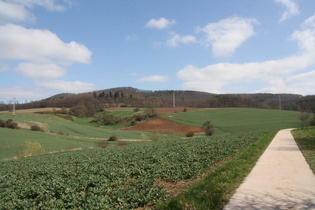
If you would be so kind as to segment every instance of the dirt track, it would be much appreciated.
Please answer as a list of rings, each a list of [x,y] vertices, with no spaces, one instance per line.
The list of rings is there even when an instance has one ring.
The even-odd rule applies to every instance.
[[[154,132],[165,134],[184,134],[190,131],[197,133],[204,132],[202,128],[194,126],[179,124],[168,120],[163,118],[158,118],[153,120],[152,120],[135,126],[124,129],[124,130],[135,131]]]

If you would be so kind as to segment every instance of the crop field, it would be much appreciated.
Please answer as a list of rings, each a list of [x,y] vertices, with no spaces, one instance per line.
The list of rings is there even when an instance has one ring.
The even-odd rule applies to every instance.
[[[248,134],[234,135],[228,134],[209,137],[201,137],[193,139],[174,139],[170,141],[162,141],[134,144],[121,147],[111,147],[103,149],[98,149],[51,154],[1,162],[0,169],[0,209],[30,209],[37,208],[50,209],[55,208],[60,209],[64,208],[85,209],[111,209],[115,208],[126,209],[138,208],[150,205],[165,198],[167,194],[163,187],[156,184],[156,180],[175,181],[189,179],[199,175],[212,165],[234,154],[241,149],[260,139],[265,134],[261,133],[246,133]]]
[[[216,129],[217,133],[240,133],[254,131],[272,130],[288,128],[295,128],[300,127],[300,122],[298,119],[298,112],[293,111],[275,110],[261,109],[239,108],[228,108],[224,109],[208,109],[193,111],[170,113],[162,116],[172,121],[184,124],[198,126],[200,127],[205,121],[210,120],[214,125]]]
[[[216,109],[192,110],[172,112],[160,112],[159,116],[184,125],[191,125],[200,127],[205,121],[209,120],[215,125],[216,131],[215,135],[210,137],[203,134],[199,134],[187,139],[184,135],[167,135],[148,133],[143,130],[138,131],[128,131],[90,123],[93,118],[74,118],[73,122],[51,114],[17,113],[15,117],[7,113],[0,113],[0,119],[4,120],[11,119],[27,126],[39,124],[45,128],[47,132],[39,132],[27,130],[14,130],[0,127],[0,159],[12,159],[0,162],[0,209],[53,209],[69,208],[74,209],[129,209],[145,207],[150,208],[161,201],[167,199],[170,193],[163,183],[175,184],[181,181],[194,180],[214,166],[234,157],[237,153],[258,142],[271,130],[301,126],[296,112],[274,110],[244,109]],[[36,142],[44,149],[46,153],[58,151],[68,151],[23,158],[12,160],[26,142]],[[135,142],[124,144],[118,147],[116,142],[110,142],[106,148],[96,148],[96,142],[107,138],[112,135],[116,135],[120,140],[145,140],[152,139],[150,135],[159,137],[153,141]],[[116,109],[108,111],[118,117],[133,115],[133,109],[122,110]],[[79,148],[83,150],[67,152]],[[167,125],[172,129],[172,123]]]

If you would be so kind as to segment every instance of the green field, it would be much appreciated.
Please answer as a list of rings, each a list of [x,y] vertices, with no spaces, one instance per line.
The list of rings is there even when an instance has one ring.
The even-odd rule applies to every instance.
[[[142,139],[144,134],[140,132],[121,131],[116,129],[108,129],[104,127],[100,127],[88,122],[93,118],[77,118],[73,121],[66,120],[62,118],[53,115],[37,114],[23,114],[19,113],[14,116],[1,113],[0,115],[0,119],[5,120],[12,119],[17,122],[24,123],[30,126],[39,122],[48,130],[45,132],[38,132],[27,130],[13,130],[4,128],[0,128],[0,160],[5,159],[11,159],[17,155],[15,154],[22,149],[26,141],[39,142],[44,148],[46,152],[50,152],[77,149],[77,148],[84,149],[93,147],[96,148],[96,142],[102,139],[108,139],[110,136],[115,135],[120,139]],[[62,135],[57,135],[58,133],[62,133]],[[149,137],[151,135],[147,134],[145,135]]]
[[[0,128],[0,159],[11,158],[22,148],[25,141],[39,142],[46,152],[69,150],[76,148],[81,148],[85,150],[41,155],[13,160],[0,161],[0,209],[17,209],[21,208],[32,209],[63,209],[89,209],[93,207],[101,209],[129,209],[143,207],[148,207],[169,199],[169,194],[163,187],[156,184],[157,179],[168,183],[175,184],[180,181],[193,181],[210,169],[214,171],[206,177],[213,177],[221,183],[227,182],[230,187],[224,188],[219,184],[220,196],[213,195],[219,193],[214,182],[213,191],[206,189],[207,184],[199,190],[207,192],[206,194],[189,193],[198,196],[191,199],[198,203],[198,199],[204,197],[215,197],[215,208],[220,208],[227,201],[229,192],[233,192],[268,144],[276,130],[301,126],[297,118],[298,112],[256,109],[231,108],[225,109],[203,110],[161,114],[161,116],[179,123],[200,126],[209,119],[215,126],[217,131],[214,136],[207,136],[200,134],[192,138],[186,138],[182,135],[160,135],[159,141],[131,142],[127,145],[118,147],[116,141],[104,149],[95,149],[96,138],[105,139],[112,135],[116,135],[121,139],[147,139],[151,134],[139,132],[124,131],[90,123],[91,119],[75,118],[73,122],[53,115],[35,114],[18,114],[14,116],[1,113],[0,119],[5,120],[10,119],[30,125],[35,122],[39,122],[45,125],[50,133],[38,132],[27,130],[13,130],[5,128]],[[133,110],[112,110],[113,115],[122,117],[133,114]],[[238,168],[250,160],[247,166],[239,172]],[[246,156],[241,155],[241,163],[236,157],[251,150]],[[230,180],[224,177],[231,173],[234,178]],[[230,165],[225,166],[226,159]],[[64,135],[56,135],[60,131]],[[216,165],[222,165],[216,170]],[[185,196],[179,198],[187,200]],[[253,151],[253,145],[257,145]]]
[[[205,121],[210,120],[214,125],[216,129],[217,133],[240,133],[252,131],[275,130],[275,129],[294,128],[300,127],[300,122],[298,119],[298,112],[291,111],[277,110],[261,109],[239,108],[227,108],[225,109],[220,109],[204,110],[181,112],[173,113],[164,115],[165,118],[179,123],[197,126],[201,127],[201,126]]]
[[[5,161],[0,164],[0,209],[28,209],[37,208],[50,209],[54,208],[59,209],[67,208],[74,209],[131,209],[145,206],[150,202],[156,202],[165,198],[166,193],[161,187],[154,184],[156,179],[161,179],[167,181],[178,181],[192,178],[199,175],[212,165],[236,153],[240,150],[258,140],[265,134],[261,133],[249,133],[240,135],[233,135],[229,134],[185,140],[175,138],[171,140],[128,145],[128,146],[61,153],[31,157],[22,159]]]

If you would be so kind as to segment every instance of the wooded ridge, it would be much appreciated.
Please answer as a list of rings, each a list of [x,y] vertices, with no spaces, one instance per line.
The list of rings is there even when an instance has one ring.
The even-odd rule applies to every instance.
[[[255,108],[278,109],[301,111],[315,111],[315,95],[304,96],[295,94],[275,94],[265,93],[243,94],[216,94],[204,92],[184,90],[160,90],[158,91],[142,90],[131,87],[118,87],[114,88],[101,90],[77,94],[66,93],[58,94],[48,98],[23,104],[16,104],[16,109],[55,107],[65,107],[69,108],[84,104],[88,107],[93,105],[96,108],[105,109],[109,107],[135,107],[148,108],[171,107],[173,106],[173,97],[175,92],[175,107],[189,107],[212,108],[239,107]],[[12,109],[12,105],[8,104],[0,104],[0,110],[8,110]]]

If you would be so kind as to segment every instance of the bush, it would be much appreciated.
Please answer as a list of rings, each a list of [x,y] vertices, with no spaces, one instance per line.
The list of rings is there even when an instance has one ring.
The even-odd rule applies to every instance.
[[[212,123],[210,122],[212,121],[206,121],[202,126],[202,127],[205,132],[207,136],[212,136],[214,134],[215,130],[215,129]]]
[[[31,128],[32,131],[39,131],[43,132],[42,128],[40,126],[36,125],[32,125]]]
[[[194,132],[192,131],[190,131],[186,133],[186,137],[193,137],[194,136]]]
[[[12,129],[18,129],[19,128],[17,123],[12,120],[13,119],[8,119],[6,122],[5,128],[6,127]]]
[[[118,140],[117,136],[113,135],[109,137],[111,138],[108,139],[108,141],[117,141]]]
[[[17,158],[29,156],[40,155],[45,153],[45,150],[43,146],[38,142],[36,142],[26,141],[22,148],[16,153],[16,156]]]
[[[138,108],[135,108],[133,111],[133,112],[137,112],[141,110]]]
[[[1,128],[5,127],[6,124],[5,121],[4,121],[0,119],[0,127],[3,127]]]

